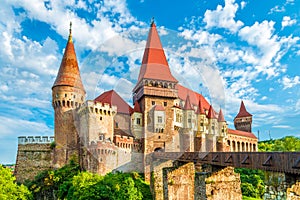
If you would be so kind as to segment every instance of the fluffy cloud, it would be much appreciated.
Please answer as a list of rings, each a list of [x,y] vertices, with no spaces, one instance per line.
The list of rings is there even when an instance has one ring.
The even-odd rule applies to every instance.
[[[300,84],[300,77],[298,76],[293,77],[295,78],[289,78],[288,76],[284,76],[282,79],[283,88],[284,90],[290,88],[294,87],[295,86]]]
[[[208,10],[205,12],[203,21],[206,23],[206,27],[208,28],[215,27],[224,28],[229,30],[234,33],[238,31],[241,26],[243,26],[244,23],[240,20],[236,21],[234,19],[239,6],[237,5],[239,4],[235,3],[234,4],[235,0],[225,0],[225,6],[223,7],[220,5],[217,6],[216,10]]]
[[[282,29],[287,26],[291,26],[295,24],[296,24],[297,20],[295,19],[291,19],[290,16],[284,16],[282,22],[281,21]]]

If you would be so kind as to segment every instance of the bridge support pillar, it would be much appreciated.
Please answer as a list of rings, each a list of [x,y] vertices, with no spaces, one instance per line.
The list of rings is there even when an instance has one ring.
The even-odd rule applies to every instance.
[[[275,200],[280,199],[285,200],[300,200],[300,176],[298,175],[293,174],[289,174],[274,172],[265,172],[265,189],[264,200]]]
[[[226,199],[235,200],[240,200],[242,197],[240,186],[240,175],[234,172],[234,168],[230,167],[220,168],[213,167],[210,165],[196,165],[192,162],[185,163],[176,161],[174,162],[170,160],[160,160],[158,159],[153,161],[152,165],[151,180],[150,182],[153,195],[156,200],[182,199],[183,200],[222,200]]]

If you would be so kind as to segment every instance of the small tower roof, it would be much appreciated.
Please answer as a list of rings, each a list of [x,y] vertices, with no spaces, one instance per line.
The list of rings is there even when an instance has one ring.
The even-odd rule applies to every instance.
[[[193,110],[190,100],[190,97],[188,93],[185,103],[184,108],[184,110]]]
[[[154,110],[155,111],[165,111],[164,107],[160,105],[155,105]]]
[[[138,83],[140,81],[144,78],[150,79],[163,80],[173,82],[178,82],[173,76],[171,73],[161,42],[154,21],[152,20],[145,49],[138,79]]]
[[[239,112],[235,118],[245,117],[249,117],[252,116],[249,112],[248,113],[246,109],[243,101],[241,101],[240,109]]]
[[[196,114],[205,114],[205,112],[201,102],[201,98],[199,98],[198,108],[197,109]]]
[[[218,115],[218,122],[226,122],[226,121],[222,112],[222,111],[221,107]]]
[[[58,73],[55,81],[52,88],[56,87],[57,86],[69,86],[77,88],[82,90],[85,91],[82,83],[79,69],[72,37],[72,23],[70,22],[69,36],[68,39],[67,43]]]
[[[138,102],[137,100],[134,105],[134,107],[133,112],[142,113],[140,107],[139,103]]]
[[[111,106],[117,106],[117,112],[120,113],[127,114],[131,114],[132,112],[132,107],[127,104],[125,100],[122,99],[122,97],[120,97],[118,93],[113,90],[112,90],[102,93],[101,95],[94,99],[94,101],[103,103],[107,103]]]
[[[213,109],[211,105],[210,105],[208,114],[207,118],[208,116],[208,119],[217,119],[217,118]]]

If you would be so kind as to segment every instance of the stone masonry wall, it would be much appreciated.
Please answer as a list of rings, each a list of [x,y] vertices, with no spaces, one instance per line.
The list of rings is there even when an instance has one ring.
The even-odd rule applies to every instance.
[[[287,190],[287,200],[300,200],[300,181],[297,181],[296,183],[289,188]]]
[[[52,149],[50,148],[50,144],[19,144],[18,147],[16,166],[15,173],[16,178],[18,182],[23,182],[27,179],[34,179],[35,176],[42,171],[50,169],[52,165]]]
[[[223,169],[212,173],[210,176],[205,179],[206,187],[206,194],[207,200],[240,200],[242,199],[242,195],[240,185],[241,183],[239,174],[234,172],[234,168],[232,167],[227,167]]]
[[[194,177],[195,173],[194,164],[192,163],[188,163],[181,166],[176,167],[166,168],[163,171],[163,175],[164,195],[164,199],[173,200],[194,200]]]

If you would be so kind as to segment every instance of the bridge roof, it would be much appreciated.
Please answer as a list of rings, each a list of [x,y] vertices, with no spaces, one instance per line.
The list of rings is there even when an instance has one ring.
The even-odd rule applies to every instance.
[[[228,134],[231,134],[241,136],[248,137],[256,139],[258,138],[253,134],[254,133],[242,131],[238,130],[228,129]]]

